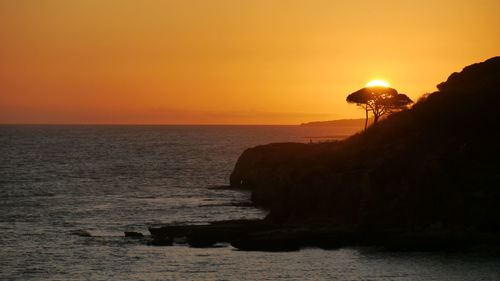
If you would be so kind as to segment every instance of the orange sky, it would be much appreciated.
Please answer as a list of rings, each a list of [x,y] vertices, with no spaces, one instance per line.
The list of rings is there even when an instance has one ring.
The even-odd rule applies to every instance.
[[[452,72],[461,70],[466,65],[500,54],[500,0],[423,0],[417,1],[383,0],[379,1],[333,0],[134,0],[0,0],[0,123],[137,123],[172,124],[294,124],[308,121],[364,117],[363,112],[345,102],[345,97],[374,79],[385,79],[395,88],[415,99],[424,93],[431,91]]]

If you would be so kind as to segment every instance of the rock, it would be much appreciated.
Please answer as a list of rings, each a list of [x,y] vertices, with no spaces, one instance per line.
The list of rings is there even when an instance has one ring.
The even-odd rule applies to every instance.
[[[139,232],[135,232],[131,231],[129,232],[124,232],[125,237],[140,238],[144,237],[145,236],[141,233]]]
[[[247,237],[231,242],[231,245],[239,250],[248,251],[264,251],[275,252],[292,251],[296,251],[300,249],[300,241],[293,239],[289,239],[277,238],[279,239],[257,238],[254,237],[252,238]]]
[[[150,243],[152,245],[170,245],[172,240],[176,240],[185,238],[188,245],[192,247],[214,247],[219,243],[228,243],[237,249],[251,251],[294,251],[304,247],[318,247],[330,249],[352,244],[355,244],[352,232],[340,231],[323,226],[307,227],[303,225],[288,225],[274,224],[264,220],[234,220],[228,221],[214,222],[208,225],[166,226],[158,228],[149,228],[154,242]]]
[[[187,242],[187,238],[185,237],[174,237],[173,240],[174,243],[179,244],[186,244]]]
[[[209,186],[208,189],[213,190],[234,190],[234,188],[229,185],[216,185],[214,186]]]
[[[220,243],[227,243],[239,250],[248,251],[295,251],[307,247],[313,247],[327,249],[335,249],[350,246],[376,246],[395,251],[425,251],[465,249],[486,243],[496,249],[500,249],[500,237],[497,233],[483,234],[476,232],[450,231],[445,229],[412,231],[407,229],[374,229],[348,228],[340,229],[327,224],[317,224],[313,225],[299,224],[293,225],[273,224],[263,220],[253,220],[249,221],[239,220],[216,222],[206,225],[168,226],[157,228],[151,228],[152,240],[147,244],[158,246],[171,246],[175,240],[186,239],[187,244],[191,247],[215,247]]]
[[[220,233],[215,232],[209,233],[200,232],[196,232],[189,235],[186,240],[187,244],[192,247],[197,248],[213,247],[220,240],[227,240],[227,238],[222,237]]]
[[[255,207],[255,204],[252,202],[234,202],[230,204],[232,205],[230,206],[239,207]]]
[[[206,225],[171,226],[165,226],[157,228],[149,228],[153,241],[174,240],[184,239],[191,247],[211,247],[218,243],[229,243],[237,239],[243,235],[250,232],[260,231],[272,229],[278,227],[262,220],[232,220],[228,221],[222,221],[216,222]]]
[[[232,242],[231,243],[232,246],[240,250],[249,251],[295,251],[299,250],[304,243],[303,236],[299,234],[291,232],[281,231],[270,231],[268,232],[260,232],[247,234]]]

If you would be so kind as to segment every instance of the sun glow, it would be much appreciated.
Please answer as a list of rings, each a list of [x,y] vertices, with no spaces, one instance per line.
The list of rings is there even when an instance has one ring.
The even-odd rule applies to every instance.
[[[386,81],[380,80],[374,80],[370,82],[365,85],[367,87],[375,87],[379,86],[386,87],[390,87],[390,86]]]

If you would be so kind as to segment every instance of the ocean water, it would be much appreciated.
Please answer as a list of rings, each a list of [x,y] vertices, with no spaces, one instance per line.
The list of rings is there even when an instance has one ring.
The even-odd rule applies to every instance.
[[[297,252],[277,253],[238,251],[229,246],[201,249],[184,246],[162,247],[148,246],[133,239],[123,237],[123,231],[138,231],[148,235],[147,226],[167,224],[201,224],[217,220],[264,217],[266,212],[250,207],[239,207],[239,203],[249,202],[249,194],[244,192],[209,188],[228,184],[229,175],[238,157],[245,148],[272,142],[309,142],[308,136],[342,136],[354,133],[356,128],[308,127],[294,126],[22,126],[0,126],[0,280],[500,280],[500,257],[492,254],[478,253],[398,253],[369,248],[351,248],[336,250],[306,249]]]

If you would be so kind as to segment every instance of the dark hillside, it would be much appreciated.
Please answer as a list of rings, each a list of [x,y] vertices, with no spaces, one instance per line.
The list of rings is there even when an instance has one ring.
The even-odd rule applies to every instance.
[[[340,142],[312,144],[271,144],[248,149],[240,157],[230,178],[232,187],[251,189],[253,202],[270,210],[269,220],[281,222],[324,222],[341,227],[380,229],[386,227],[417,229],[442,228],[499,231],[500,227],[500,121],[498,105],[500,101],[500,56],[469,66],[459,73],[453,73],[447,81],[438,85],[439,90],[423,98],[409,110],[394,114],[362,133]]]

